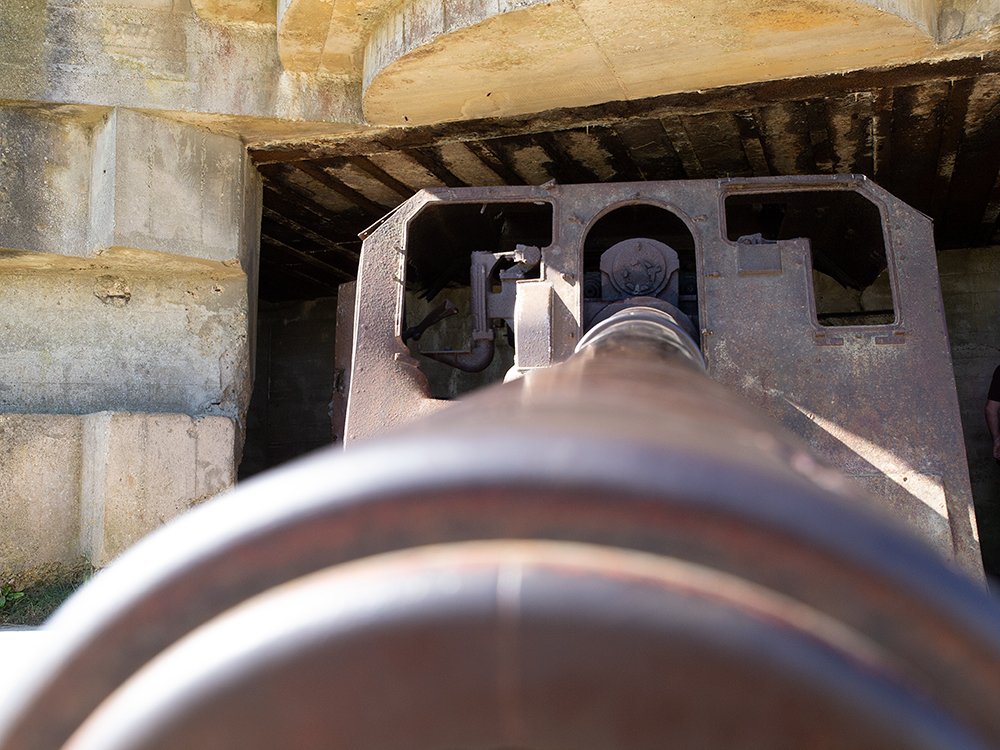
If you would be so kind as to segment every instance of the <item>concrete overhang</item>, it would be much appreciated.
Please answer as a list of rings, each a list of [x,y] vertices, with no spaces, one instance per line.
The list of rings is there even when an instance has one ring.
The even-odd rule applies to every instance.
[[[972,55],[995,48],[1000,0],[637,0],[626,3],[612,0],[382,0],[331,2],[324,0],[280,0],[278,7],[278,46],[282,63],[287,71],[333,74],[362,79],[364,118],[372,125],[412,125],[518,114],[780,79],[837,73]]]

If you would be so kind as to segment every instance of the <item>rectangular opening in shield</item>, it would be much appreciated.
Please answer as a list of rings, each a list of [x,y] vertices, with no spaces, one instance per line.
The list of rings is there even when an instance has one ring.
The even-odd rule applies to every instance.
[[[501,381],[514,362],[513,335],[513,291],[517,280],[539,279],[541,249],[551,245],[553,237],[553,209],[550,203],[528,201],[485,203],[430,203],[408,223],[406,244],[407,260],[404,321],[400,337],[418,360],[435,398],[452,398],[492,382]],[[477,294],[489,299],[481,300],[482,310],[476,311]],[[506,300],[510,305],[497,304]]]
[[[813,285],[816,321],[822,326],[857,326],[892,325],[896,319],[890,272],[888,268],[882,220],[878,206],[857,192],[842,189],[729,195],[725,201],[726,236],[729,241],[758,244],[763,248],[776,241],[805,238],[810,241],[813,270]]]

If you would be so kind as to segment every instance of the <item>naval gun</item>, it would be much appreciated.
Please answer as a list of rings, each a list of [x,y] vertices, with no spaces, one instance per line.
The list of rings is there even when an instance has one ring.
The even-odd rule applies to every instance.
[[[366,750],[461,748],[980,748],[1000,746],[1000,616],[966,557],[961,525],[947,521],[949,546],[865,476],[838,460],[782,414],[829,426],[870,439],[864,402],[834,419],[837,356],[868,376],[867,389],[883,384],[882,357],[918,357],[925,373],[941,366],[941,311],[923,309],[934,261],[926,220],[860,178],[682,183],[426,192],[390,215],[365,240],[356,296],[344,453],[327,450],[268,474],[184,516],[132,548],[65,605],[52,624],[53,648],[0,717],[1,750],[159,750],[169,748],[346,748]],[[887,278],[889,302],[827,314],[813,283],[811,242],[773,228],[798,212],[817,218],[810,196],[799,204],[793,193],[848,192],[877,206],[886,260],[864,273]],[[947,520],[964,511],[962,489],[941,446],[932,464],[904,451],[896,464],[868,450],[881,466],[941,477]],[[474,379],[476,369],[507,380],[451,401],[436,396],[425,358]],[[479,230],[454,262],[423,214],[455,236],[456,224],[500,217],[495,235]],[[432,341],[453,308],[467,313],[455,347]],[[879,450],[896,456],[907,427],[888,423]],[[870,408],[887,418],[908,392],[896,373],[894,395]],[[788,387],[810,374],[827,390],[826,401]],[[646,204],[679,217],[656,237]],[[823,266],[852,284],[864,275],[831,259]],[[599,222],[624,206],[629,221],[601,229]],[[732,374],[754,355],[769,366]],[[421,242],[438,238],[438,266]],[[937,403],[945,431],[952,397]],[[744,222],[730,241],[728,222]]]
[[[860,175],[440,190],[421,191],[369,231],[359,271],[356,315],[346,320],[337,338],[353,342],[353,354],[341,365],[350,394],[343,433],[346,443],[366,439],[448,406],[462,375],[432,370],[438,361],[461,370],[492,369],[494,378],[515,377],[566,360],[588,329],[617,311],[641,304],[670,312],[699,344],[710,376],[799,435],[815,453],[853,479],[875,503],[925,538],[943,556],[980,579],[983,574],[930,220]],[[461,316],[442,318],[429,307],[449,294],[467,310],[463,331]],[[453,324],[458,333],[430,342],[429,334]],[[454,387],[435,393],[426,374]],[[424,338],[406,340],[417,329]]]

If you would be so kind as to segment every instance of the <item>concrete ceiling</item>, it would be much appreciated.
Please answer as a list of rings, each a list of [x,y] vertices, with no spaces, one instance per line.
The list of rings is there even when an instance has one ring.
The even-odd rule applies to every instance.
[[[326,141],[254,147],[250,151],[265,180],[261,254],[260,297],[272,301],[333,296],[338,284],[354,277],[360,245],[358,233],[422,187],[531,184],[691,179],[743,176],[862,173],[934,219],[938,248],[1000,244],[1000,52],[962,59],[918,63],[887,69],[798,78],[548,111],[541,114],[480,119],[415,127],[385,128]]]
[[[492,116],[508,116],[617,100],[629,101],[692,90],[958,57],[994,48],[995,29],[1000,21],[1000,0],[628,0],[281,0],[276,9],[278,48],[283,68],[289,72],[330,76],[350,81],[360,93],[366,123],[377,126],[435,123]],[[195,0],[200,14],[216,11],[246,19],[264,0]]]

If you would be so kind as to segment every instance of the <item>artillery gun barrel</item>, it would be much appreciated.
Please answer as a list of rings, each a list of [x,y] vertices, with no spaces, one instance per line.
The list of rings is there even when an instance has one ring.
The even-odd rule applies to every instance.
[[[485,390],[389,437],[344,453],[323,452],[266,476],[179,519],[131,549],[68,603],[51,624],[55,649],[0,721],[1,750],[140,750],[290,747],[377,750],[450,748],[622,748],[699,747],[971,748],[1000,746],[1000,618],[989,596],[919,543],[856,505],[847,481],[814,460],[794,438],[704,375],[700,355],[677,322],[659,312],[632,309],[593,329],[566,362]]]

